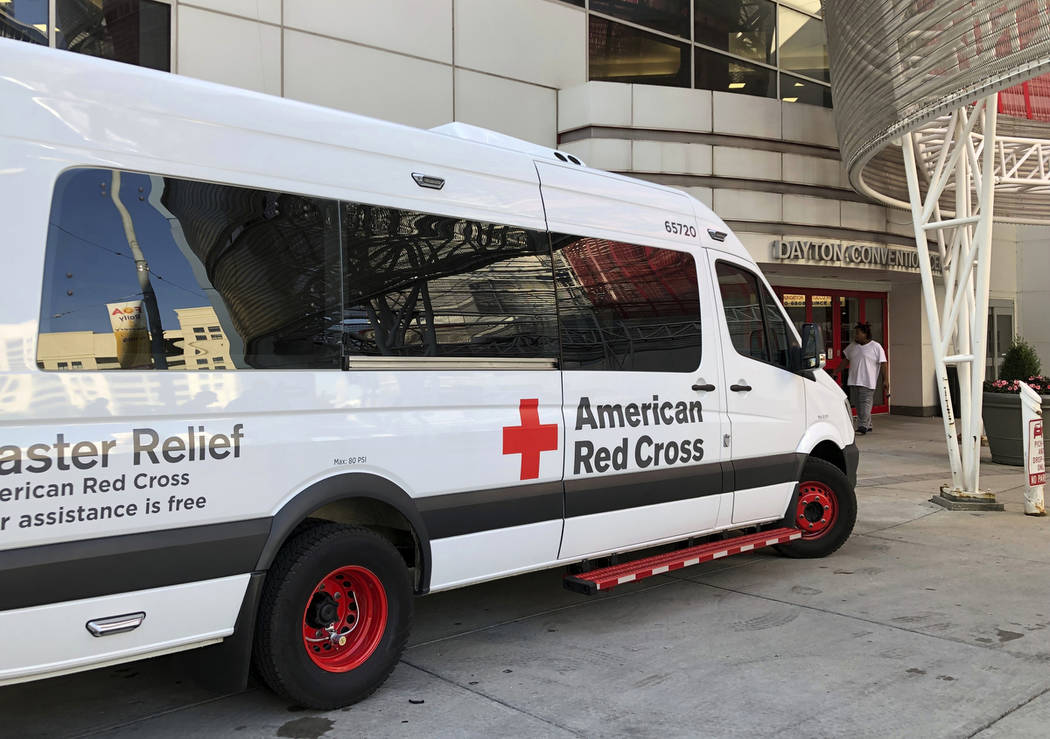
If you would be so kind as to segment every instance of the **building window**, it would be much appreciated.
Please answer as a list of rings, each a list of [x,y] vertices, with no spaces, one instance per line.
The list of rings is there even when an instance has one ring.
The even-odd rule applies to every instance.
[[[694,18],[694,40],[699,44],[721,50],[746,59],[767,64],[776,64],[776,5],[768,0],[729,1],[725,0],[696,0]],[[697,87],[703,87],[698,81]]]
[[[828,108],[832,107],[831,100],[831,90],[829,86],[819,84],[813,81],[781,73],[781,98],[786,102],[799,102],[822,106]]]
[[[0,38],[6,38],[44,45],[48,45],[49,28],[48,23],[48,0],[8,0],[0,2]]]
[[[693,0],[691,25],[687,16],[689,6],[687,0],[591,0],[589,4],[589,79],[630,83],[662,85],[740,93],[832,108],[825,30],[819,0]]]
[[[823,21],[782,6],[779,10],[779,51],[780,65],[783,70],[803,75],[826,82],[830,81],[827,46]]]
[[[691,372],[699,368],[701,352],[701,328],[697,273],[693,257],[687,253],[608,240],[554,234],[552,238],[564,369],[640,371]]]
[[[197,365],[201,366],[205,366],[209,363],[207,359],[197,359],[196,361]]]
[[[590,11],[608,15],[669,34],[688,39],[690,18],[688,3],[681,0],[590,0]]]
[[[0,0],[0,36],[28,41],[66,50],[170,72],[172,41],[171,4],[157,0],[54,0],[54,42],[49,39],[51,29],[48,16],[49,0]]]
[[[632,83],[685,87],[690,87],[690,52],[688,44],[591,15],[589,22],[589,43],[590,79]]]
[[[730,92],[775,98],[777,91],[777,75],[775,70],[697,48],[695,54],[695,79],[697,88]]]
[[[554,287],[551,281],[550,249],[546,232],[355,203],[341,203],[342,240],[345,246],[345,308],[343,320],[347,353],[352,356],[539,358],[556,359],[558,350]]]

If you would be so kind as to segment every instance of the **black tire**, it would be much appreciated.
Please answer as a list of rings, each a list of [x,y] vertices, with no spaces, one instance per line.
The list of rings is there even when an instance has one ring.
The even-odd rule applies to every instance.
[[[822,506],[814,503],[788,511],[785,521],[803,530],[803,538],[789,543],[774,546],[782,555],[794,558],[817,558],[827,556],[839,549],[851,535],[856,521],[857,503],[855,492],[844,472],[833,464],[821,459],[811,457],[805,462],[800,482],[800,502],[804,500],[806,491],[811,491],[810,498],[831,494],[835,497],[833,502],[835,517],[827,527],[813,534],[807,527],[821,527],[821,521],[817,516]]]
[[[275,559],[264,584],[254,639],[253,664],[257,673],[274,692],[304,707],[326,710],[350,705],[367,697],[385,681],[399,661],[410,631],[413,606],[413,595],[408,567],[390,542],[369,529],[326,522],[305,527],[286,542]],[[376,625],[362,631],[377,636],[378,643],[359,665],[343,672],[335,672],[318,665],[308,651],[304,638],[304,614],[324,592],[316,592],[330,574],[348,567],[365,572],[375,583],[373,602],[383,602],[387,614],[380,637]],[[362,598],[347,592],[346,602],[357,604]],[[322,642],[326,649],[344,647]]]

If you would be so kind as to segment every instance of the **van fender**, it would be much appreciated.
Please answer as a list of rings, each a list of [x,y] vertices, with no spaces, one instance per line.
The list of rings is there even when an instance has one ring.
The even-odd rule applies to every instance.
[[[846,445],[842,438],[841,431],[833,424],[822,421],[808,427],[796,448],[797,453],[807,456],[821,443],[827,441],[833,442],[838,449],[843,450]]]
[[[859,452],[855,442],[847,444],[842,437],[842,431],[836,426],[827,422],[818,422],[807,429],[797,447],[797,452],[802,459],[814,455],[814,449],[818,452],[816,456],[827,458],[817,448],[822,445],[826,447],[833,445],[837,453],[835,460],[829,460],[842,468],[853,488],[856,484]]]
[[[388,505],[400,512],[411,526],[418,542],[420,562],[417,594],[426,594],[429,590],[432,558],[430,540],[426,525],[413,499],[399,486],[390,480],[374,474],[362,472],[349,472],[331,476],[309,485],[287,501],[273,517],[269,536],[260,556],[256,569],[261,572],[269,569],[278,551],[292,531],[313,512],[328,504],[347,499],[371,499]]]

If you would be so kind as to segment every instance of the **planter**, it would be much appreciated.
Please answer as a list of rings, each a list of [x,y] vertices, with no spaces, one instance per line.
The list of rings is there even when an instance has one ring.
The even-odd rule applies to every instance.
[[[993,461],[1000,464],[1018,466],[1024,465],[1020,394],[1010,393],[991,393],[985,392],[983,396],[983,422]],[[1043,395],[1042,406],[1044,418],[1050,418],[1050,396]]]

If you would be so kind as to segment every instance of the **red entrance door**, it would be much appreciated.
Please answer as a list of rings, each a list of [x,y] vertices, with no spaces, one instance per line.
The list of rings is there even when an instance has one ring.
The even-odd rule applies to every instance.
[[[854,325],[859,322],[869,322],[872,327],[872,338],[880,343],[886,351],[889,366],[889,353],[887,327],[887,294],[876,292],[830,290],[808,288],[779,287],[774,288],[796,326],[806,322],[816,323],[821,329],[826,346],[827,358],[827,371],[833,375],[840,365],[842,351],[852,340]],[[888,413],[889,407],[884,386],[884,378],[880,377],[874,396],[873,413]],[[843,375],[842,384],[847,379]]]

